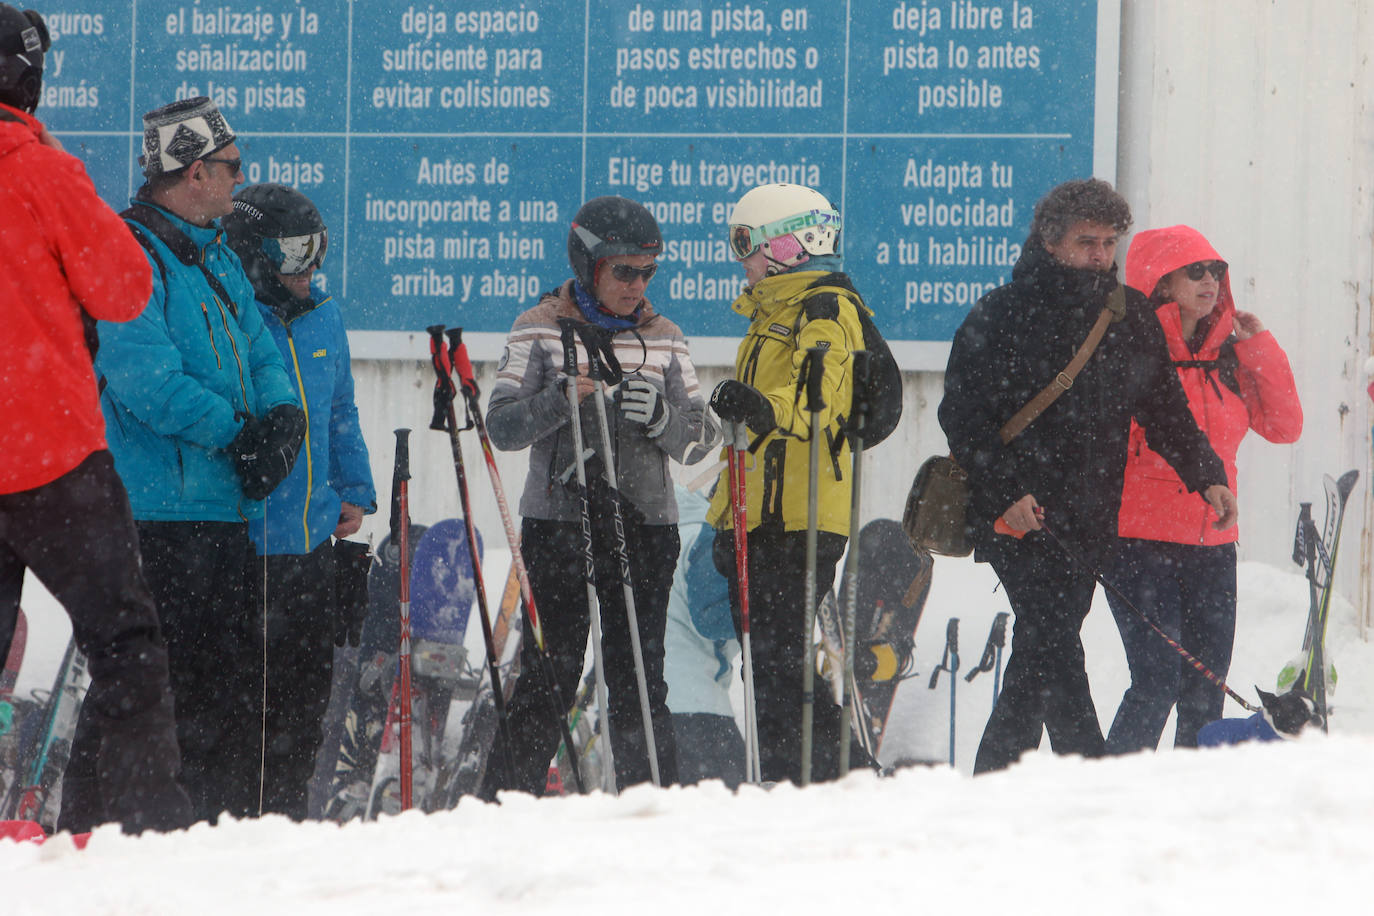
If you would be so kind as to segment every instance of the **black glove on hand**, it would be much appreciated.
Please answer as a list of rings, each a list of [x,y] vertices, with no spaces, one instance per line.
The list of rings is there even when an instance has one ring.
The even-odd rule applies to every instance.
[[[617,400],[622,414],[627,419],[644,425],[646,434],[650,438],[655,438],[662,433],[668,422],[668,413],[664,399],[658,389],[645,379],[627,379],[618,387]]]
[[[335,540],[334,547],[336,607],[335,646],[342,647],[346,643],[352,647],[359,647],[362,629],[369,610],[368,589],[368,576],[373,560],[368,544],[344,540]]]
[[[246,498],[254,500],[264,500],[290,472],[304,438],[306,424],[304,412],[293,404],[280,404],[270,409],[260,420],[249,419],[230,445],[229,449]]]
[[[748,428],[756,433],[769,433],[776,425],[771,404],[764,395],[752,387],[736,380],[728,379],[719,383],[712,393],[709,403],[718,416],[726,422],[744,422]]]

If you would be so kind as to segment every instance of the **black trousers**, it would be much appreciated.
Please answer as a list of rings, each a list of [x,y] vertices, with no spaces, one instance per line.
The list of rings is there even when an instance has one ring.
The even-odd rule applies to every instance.
[[[183,757],[183,779],[198,820],[215,821],[223,810],[238,818],[257,815],[259,809],[262,720],[263,638],[246,591],[246,571],[252,550],[244,522],[137,522],[145,576],[155,597],[164,634],[168,644],[171,681],[176,700],[177,729]]]
[[[571,709],[585,660],[590,622],[584,570],[584,538],[580,524],[524,519],[521,544],[554,673],[565,704]],[[651,780],[630,635],[609,522],[599,515],[593,525],[595,563],[603,634],[602,646],[617,784],[621,788]],[[664,785],[677,783],[676,750],[663,673],[664,645],[668,596],[679,548],[678,528],[670,525],[641,525],[625,522],[637,620],[661,780]],[[490,755],[481,795],[492,799],[498,789],[511,788],[537,795],[543,794],[549,765],[561,736],[552,714],[546,684],[532,635],[525,631],[521,649],[522,674],[507,708],[515,773],[513,783],[505,778],[505,741],[499,733]]]
[[[758,726],[761,777],[764,781],[801,780],[802,715],[805,632],[803,628],[806,569],[806,532],[779,532],[762,527],[748,532],[749,602],[752,658]],[[818,673],[814,677],[812,727],[812,781],[824,781],[838,778],[841,711]],[[833,533],[818,532],[816,604],[834,585],[836,564],[844,553],[846,537]],[[721,530],[713,543],[713,563],[729,582],[737,633],[742,640],[739,585],[735,562],[733,530]],[[869,759],[856,742],[850,741],[850,760],[856,766],[866,766]]]
[[[1002,769],[1013,763],[1025,752],[1039,747],[1043,731],[1048,733],[1055,753],[1098,757],[1104,754],[1104,741],[1089,687],[1080,630],[1091,605],[1096,582],[1091,573],[1075,563],[1047,538],[1033,532],[1017,543],[999,544],[989,559],[1007,593],[1015,619],[1012,641],[1001,693],[985,728],[975,761],[975,774]]]
[[[78,737],[84,734],[80,755],[74,745],[68,780],[64,780],[62,820],[71,801],[74,829],[84,830],[113,819],[128,831],[177,829],[191,823],[191,805],[176,779],[180,767],[168,671],[168,658],[152,597],[140,573],[138,544],[127,497],[108,450],[92,453],[71,472],[39,488],[0,496],[0,657],[7,653],[19,607],[25,567],[59,600],[70,618],[75,642],[88,659],[91,683],[78,720]]]
[[[308,786],[313,773],[315,756],[322,742],[323,723],[332,684],[335,612],[334,552],[330,538],[309,554],[256,556],[251,563],[250,588],[260,631],[265,633],[266,668],[265,747],[263,767],[263,813],[282,813],[299,822],[308,816]]]

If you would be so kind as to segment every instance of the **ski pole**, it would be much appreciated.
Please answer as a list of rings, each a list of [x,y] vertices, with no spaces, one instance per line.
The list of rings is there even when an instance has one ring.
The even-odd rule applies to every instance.
[[[608,691],[604,668],[602,624],[599,598],[595,584],[594,547],[592,535],[589,493],[587,483],[583,437],[577,379],[579,374],[576,339],[576,319],[559,318],[564,358],[564,371],[574,446],[574,462],[581,508],[581,525],[583,537],[584,575],[588,609],[590,619],[598,719],[604,741],[606,765],[602,767],[603,788],[615,795],[616,783],[608,708]]]
[[[444,338],[444,325],[436,324],[427,328],[431,338],[431,356],[436,375],[436,385],[434,394],[435,412],[429,428],[448,433],[467,536],[469,555],[473,570],[474,585],[495,706],[505,748],[503,759],[508,785],[514,785],[513,748],[499,670],[499,660],[495,646],[473,516],[454,403],[457,392],[452,377],[452,358]],[[471,418],[463,429],[472,428]]]
[[[806,547],[806,572],[803,615],[803,668],[801,748],[801,786],[810,784],[812,768],[812,737],[814,706],[814,630],[817,593],[817,564],[820,440],[820,412],[825,406],[822,395],[825,348],[810,347],[802,362],[800,383],[805,384],[806,408],[810,415],[808,484],[808,521]]]
[[[660,770],[643,658],[624,523],[624,515],[615,467],[616,463],[604,398],[596,397],[595,404],[604,455],[603,465],[608,485],[615,535],[614,549],[618,563],[642,716],[647,756],[654,785],[661,786]],[[589,374],[599,392],[605,392],[607,384],[619,384],[622,375],[614,354],[611,333],[591,324],[581,324],[578,329],[588,353]]]
[[[755,696],[750,629],[747,531],[747,499],[745,461],[748,445],[748,434],[744,423],[731,422],[725,431],[731,514],[740,610],[742,662],[744,683],[745,745],[746,781],[757,783],[761,780],[761,762],[759,749],[757,711]]]
[[[994,709],[999,698],[1002,655],[1006,637],[1006,624],[1010,615],[1006,612],[998,612],[994,619],[979,664],[969,671],[965,678],[966,683],[971,683],[979,673],[992,671],[994,675],[992,702]]]
[[[528,574],[519,545],[519,537],[514,526],[480,404],[480,393],[465,345],[461,340],[461,328],[452,328],[445,331],[451,342],[450,349],[452,366],[459,378],[460,390],[479,440],[521,591],[523,619],[527,630],[535,642],[541,673],[547,685],[551,711],[568,749],[578,793],[585,793],[579,764],[566,718],[569,705],[564,699],[545,645],[542,628]]]
[[[412,808],[413,793],[411,652],[408,542],[410,523],[408,513],[408,482],[410,478],[408,451],[409,428],[395,429],[396,447],[393,474],[391,528],[392,542],[400,545],[400,568],[398,590],[400,634],[399,647],[400,702],[399,721],[401,811]]]
[[[847,424],[852,458],[850,521],[848,544],[844,574],[844,607],[842,611],[842,645],[844,654],[838,756],[840,777],[847,775],[850,767],[850,751],[851,709],[850,686],[854,673],[856,616],[859,572],[861,478],[863,451],[863,437],[869,406],[862,396],[869,373],[869,355],[866,350],[852,351],[852,378],[850,416]]]
[[[955,767],[956,737],[956,698],[957,676],[959,666],[958,645],[958,618],[950,618],[947,625],[945,648],[941,663],[933,670],[929,684],[930,689],[935,689],[941,670],[950,674],[950,716],[949,739],[949,762],[951,767]]]
[[[1157,634],[1208,680],[1223,691],[1245,709],[1251,713],[1260,712],[1260,708],[1249,703],[1232,689],[1217,675],[1163,630],[1131,601],[1129,597],[1101,574],[1099,570],[1090,564],[1055,534],[1045,523],[1043,517],[1040,517],[1041,529],[1070,559],[1086,571],[1108,591],[1115,595]]]

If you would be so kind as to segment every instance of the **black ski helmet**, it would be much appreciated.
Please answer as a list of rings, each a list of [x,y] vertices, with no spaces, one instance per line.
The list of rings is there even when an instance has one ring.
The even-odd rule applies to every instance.
[[[49,32],[40,14],[32,10],[21,11],[8,4],[0,3],[0,102],[29,113],[36,109],[40,99],[44,54],[52,47]]]
[[[291,297],[277,277],[277,273],[291,275],[322,265],[328,242],[327,228],[316,206],[301,192],[282,184],[264,183],[246,187],[235,195],[233,209],[222,221],[228,243],[239,257],[258,294],[270,303],[288,301]]]
[[[633,254],[659,255],[663,248],[663,239],[658,225],[652,214],[639,202],[616,196],[601,196],[586,202],[574,216],[568,239],[568,257],[577,279],[589,293],[594,289],[597,264],[609,257]]]

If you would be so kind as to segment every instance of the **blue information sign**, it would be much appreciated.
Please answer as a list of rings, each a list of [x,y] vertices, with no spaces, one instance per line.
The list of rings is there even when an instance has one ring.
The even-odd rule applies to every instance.
[[[315,199],[331,228],[331,252],[322,272],[329,289],[343,297],[351,330],[413,333],[436,321],[502,335],[521,311],[570,275],[565,248],[568,223],[582,200],[606,193],[636,198],[655,212],[668,243],[649,296],[695,339],[737,336],[741,325],[728,307],[744,281],[725,244],[731,204],[757,183],[784,181],[815,186],[842,207],[844,263],[910,368],[923,368],[920,346],[947,342],[974,300],[1010,277],[1036,198],[1059,180],[1095,173],[1112,178],[1118,0],[762,0],[709,3],[698,0],[488,0],[481,2],[394,0],[54,0],[44,11],[54,38],[39,115],[87,165],[101,194],[120,209],[141,181],[137,161],[143,112],[180,96],[214,97],[239,137],[248,180],[294,184]]]

